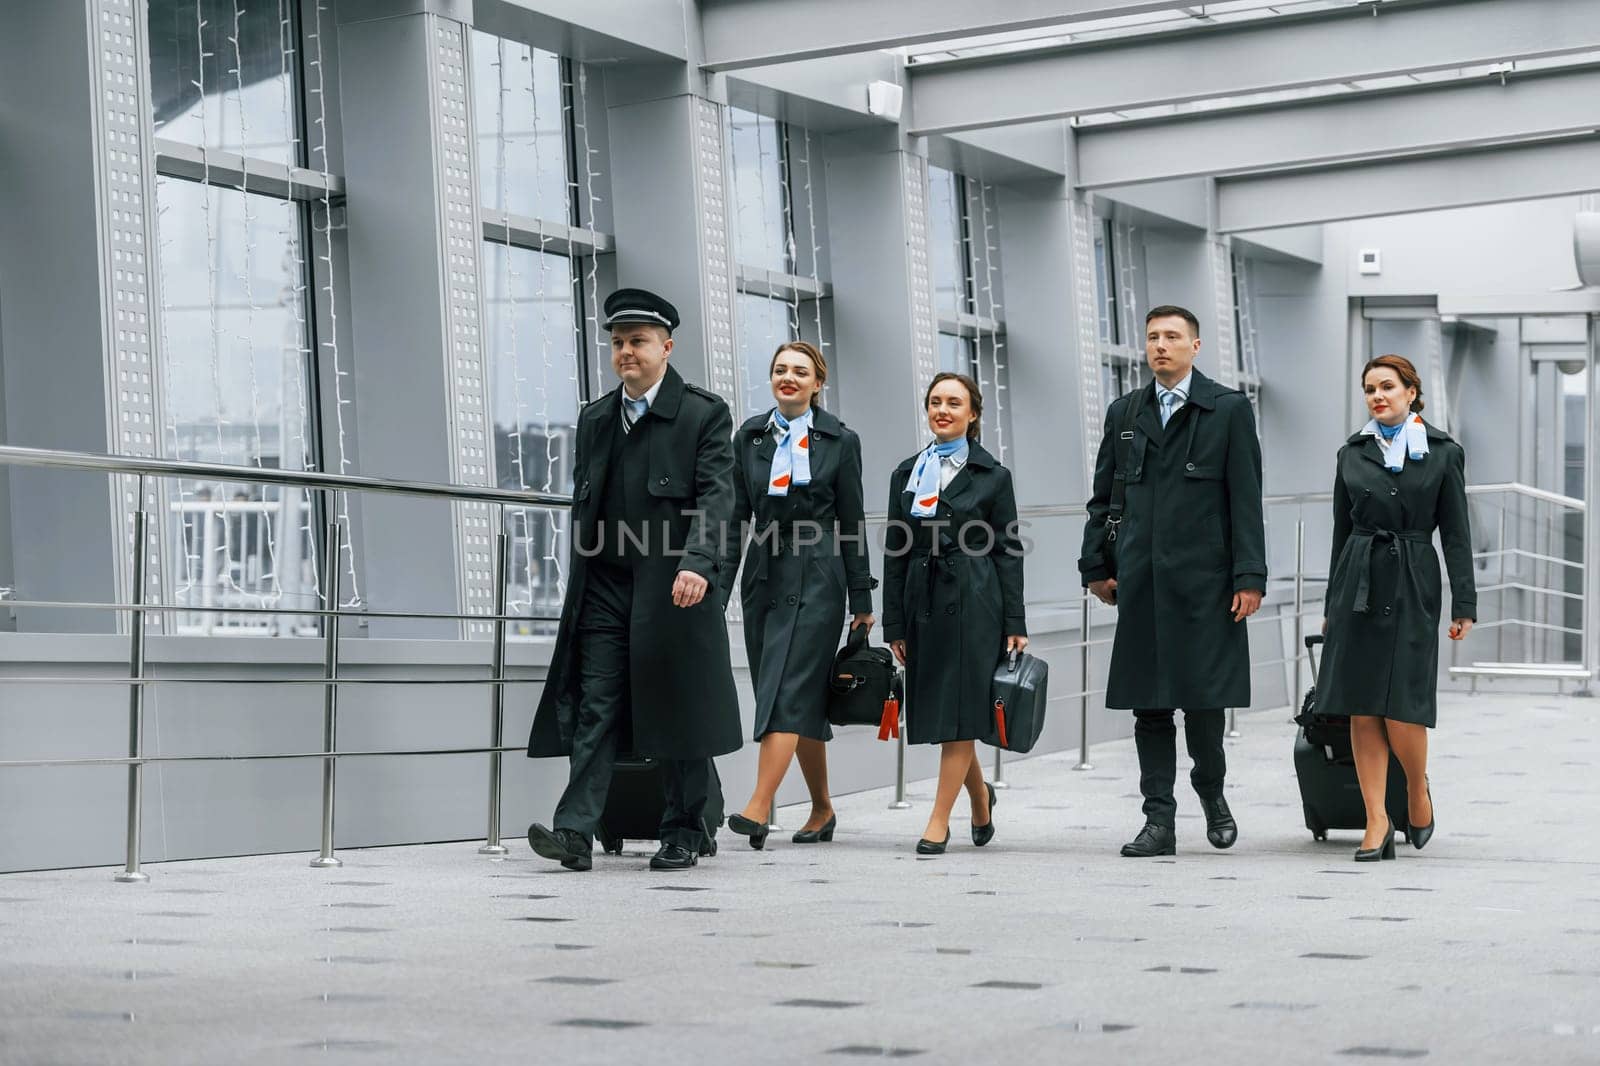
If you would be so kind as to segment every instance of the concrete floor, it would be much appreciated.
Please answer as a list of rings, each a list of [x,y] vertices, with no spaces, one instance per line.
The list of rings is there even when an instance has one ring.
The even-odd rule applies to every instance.
[[[760,854],[736,842],[691,873],[651,874],[643,844],[583,875],[561,872],[514,841],[509,859],[490,860],[465,843],[346,852],[342,870],[316,871],[295,855],[154,865],[148,885],[113,884],[110,869],[0,875],[0,1063],[247,1063],[807,1062],[914,1056],[921,1062],[1281,1063],[1424,1058],[1443,1063],[1600,1062],[1600,702],[1492,693],[1444,696],[1431,771],[1440,831],[1425,853],[1402,845],[1398,862],[1355,866],[1350,832],[1318,845],[1302,826],[1285,711],[1246,716],[1230,749],[1230,792],[1242,839],[1229,853],[1207,847],[1192,797],[1181,784],[1177,860],[1124,860],[1116,850],[1140,825],[1132,745],[1124,740],[1093,752],[1094,772],[1073,773],[1074,757],[1049,756],[1008,766],[993,845],[976,851],[961,820],[946,857],[915,857],[930,787],[912,786],[912,811],[888,811],[883,791],[841,798],[836,842],[799,848],[782,836]],[[805,814],[791,807],[779,817],[792,830]]]

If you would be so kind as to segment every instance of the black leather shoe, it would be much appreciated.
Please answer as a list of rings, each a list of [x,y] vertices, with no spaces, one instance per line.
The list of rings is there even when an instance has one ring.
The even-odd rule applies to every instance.
[[[1175,832],[1174,828],[1151,823],[1146,823],[1134,840],[1121,847],[1121,856],[1126,857],[1175,856]]]
[[[796,844],[812,844],[820,842],[832,842],[837,823],[837,816],[832,814],[825,824],[815,830],[800,830],[795,832],[792,837],[792,842]]]
[[[935,855],[944,854],[950,839],[950,833],[947,829],[944,839],[938,842],[930,841],[924,838],[919,838],[916,847],[916,853],[924,855]]]
[[[695,852],[676,844],[663,843],[650,861],[650,869],[655,870],[681,870],[696,866],[698,859]]]
[[[1393,839],[1394,829],[1392,822],[1390,822],[1382,844],[1378,848],[1368,849],[1358,849],[1354,854],[1354,862],[1372,862],[1395,859],[1396,853]]]
[[[747,818],[740,814],[733,814],[728,817],[727,824],[730,831],[747,837],[752,848],[756,850],[762,850],[769,832],[767,825]]]
[[[573,830],[561,828],[550,830],[535,822],[528,829],[528,841],[533,851],[541,857],[559,862],[565,868],[576,871],[589,871],[592,867],[591,847],[582,835]]]
[[[1213,848],[1226,849],[1232,846],[1237,838],[1237,826],[1225,798],[1219,796],[1213,799],[1201,798],[1200,802],[1204,812],[1207,826],[1206,835]]]
[[[985,782],[989,801],[989,821],[981,826],[975,824],[971,827],[972,839],[975,846],[982,847],[991,841],[995,835],[994,820],[994,808],[997,802],[997,794],[991,783]]]
[[[1414,848],[1420,850],[1427,844],[1434,832],[1436,825],[1436,812],[1434,812],[1428,826],[1412,826],[1409,831],[1409,838]],[[1433,802],[1431,798],[1431,782],[1427,787],[1430,806],[1430,811],[1433,811]]]

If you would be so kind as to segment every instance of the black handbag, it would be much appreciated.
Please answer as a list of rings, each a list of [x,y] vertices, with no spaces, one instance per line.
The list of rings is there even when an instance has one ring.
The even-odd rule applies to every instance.
[[[835,726],[868,725],[879,726],[893,719],[897,736],[899,704],[903,693],[903,677],[889,648],[870,647],[868,626],[857,626],[852,629],[845,645],[837,654],[830,674],[827,713],[828,722]]]
[[[993,746],[1017,753],[1027,753],[1034,747],[1042,731],[1047,701],[1048,663],[1024,652],[1012,652],[1003,656],[994,674],[991,686],[991,698],[993,706],[992,733],[985,740]]]

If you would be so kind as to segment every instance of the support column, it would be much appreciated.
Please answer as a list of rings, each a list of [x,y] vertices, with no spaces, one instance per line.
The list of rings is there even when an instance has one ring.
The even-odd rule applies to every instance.
[[[6,135],[0,140],[0,275],[6,298],[0,329],[5,379],[7,444],[153,457],[161,445],[154,167],[145,8],[143,0],[89,0],[85,3],[32,5],[0,35],[0,97],[24,103],[7,109]],[[99,602],[130,599],[131,513],[139,504],[136,478],[109,479],[41,470],[14,470],[9,474],[14,571],[23,576],[20,596]],[[115,613],[20,610],[19,630],[104,631],[126,627]],[[159,544],[164,521],[150,525],[148,591],[159,597],[165,570]],[[143,505],[159,514],[160,483],[152,479]]]
[[[1600,316],[1590,315],[1589,320],[1586,418],[1584,459],[1585,465],[1585,503],[1582,556],[1585,561],[1583,593],[1583,637],[1582,662],[1593,671],[1600,672],[1600,562],[1596,561],[1595,545],[1600,544]],[[1600,679],[1585,686],[1591,695],[1600,689]]]
[[[1088,496],[1108,398],[1101,395],[1092,209],[1082,198],[1074,197],[1065,178],[999,185],[1000,243],[1004,250],[1007,346],[1013,354],[1009,367],[1016,485],[1020,505],[1079,503]]]
[[[494,483],[479,279],[481,236],[469,95],[469,32],[450,0],[424,0],[409,14],[364,19],[358,9],[339,29],[351,289],[359,447],[364,474],[480,486]],[[369,595],[376,607],[490,613],[493,601],[491,517],[488,506],[374,497],[364,500],[363,558]],[[490,635],[488,623],[373,622],[372,634],[411,636]]]
[[[826,171],[829,211],[829,249],[834,293],[839,415],[862,436],[866,471],[885,471],[918,448],[929,437],[921,400],[937,369],[937,331],[930,258],[926,159],[911,149],[897,130],[872,129],[831,136],[828,141]],[[868,478],[868,509],[880,510],[887,477]]]
[[[740,409],[733,314],[734,284],[729,235],[731,181],[726,171],[725,105],[704,94],[697,73],[674,63],[607,77],[612,206],[617,236],[616,269],[618,286],[647,288],[667,298],[681,312],[671,364],[685,379],[719,394],[736,415]],[[617,380],[608,365],[601,368],[598,381],[604,390],[614,387]]]

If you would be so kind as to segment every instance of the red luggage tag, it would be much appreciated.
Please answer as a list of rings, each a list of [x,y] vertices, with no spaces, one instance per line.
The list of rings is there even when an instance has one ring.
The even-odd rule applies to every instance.
[[[1006,729],[1003,700],[995,700],[994,708],[999,744],[1000,748],[1008,748],[1007,734]]]
[[[898,739],[900,735],[899,716],[899,700],[893,697],[884,701],[882,717],[878,734],[878,740],[883,741],[893,738]]]

